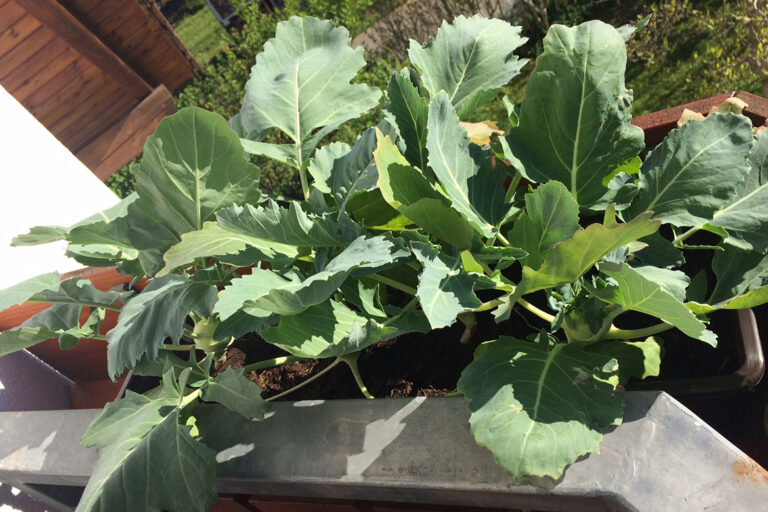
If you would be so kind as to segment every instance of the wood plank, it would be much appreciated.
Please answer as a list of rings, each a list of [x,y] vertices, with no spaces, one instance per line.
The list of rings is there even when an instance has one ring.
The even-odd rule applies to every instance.
[[[13,2],[5,2],[0,8],[0,33],[4,32],[21,18],[26,16],[26,12],[20,6]]]
[[[85,114],[79,121],[73,118],[72,127],[67,133],[69,143],[68,147],[72,153],[76,153],[91,140],[109,128],[113,123],[127,115],[137,103],[134,98],[124,96],[115,98],[105,97],[95,104],[92,111],[97,114]]]
[[[151,92],[150,86],[132,69],[116,55],[100,40],[55,0],[15,0],[25,9],[52,30],[77,51],[114,79],[118,83],[130,94],[139,100]]]
[[[4,54],[0,55],[0,82],[6,76],[16,72],[22,66],[29,62],[37,52],[48,46],[55,37],[53,33],[42,25],[12,49]]]
[[[743,91],[738,91],[735,97],[745,101],[748,105],[745,109],[744,113],[750,117],[756,126],[760,126],[764,124],[768,118],[768,99]]]
[[[75,155],[101,179],[105,180],[117,170],[141,153],[146,139],[155,129],[158,123],[165,117],[175,112],[175,108],[171,94],[165,86],[160,85],[149,96],[132,110],[128,115],[82,149]]]
[[[89,381],[85,381],[71,384],[69,388],[73,409],[101,409],[109,402],[116,400],[124,382],[125,376],[118,378],[117,382],[113,382],[109,379]],[[106,359],[100,363],[104,366]]]
[[[49,55],[57,55],[50,61],[45,58],[46,49],[41,50],[42,55],[33,57],[27,65],[17,73],[10,75],[3,80],[3,86],[23,104],[25,98],[32,95],[53,78],[70,66],[74,66],[79,57],[71,48],[66,48],[59,53],[53,52]]]
[[[17,96],[27,110],[36,112],[40,116],[50,115],[51,109],[68,108],[60,102],[67,98],[67,93],[76,94],[79,88],[84,86],[99,75],[99,71],[88,65],[87,61],[79,57],[72,60],[68,65],[35,90],[29,90],[27,94],[21,94]]]
[[[41,26],[40,22],[31,16],[23,16],[5,30],[0,33],[0,55],[10,51]]]

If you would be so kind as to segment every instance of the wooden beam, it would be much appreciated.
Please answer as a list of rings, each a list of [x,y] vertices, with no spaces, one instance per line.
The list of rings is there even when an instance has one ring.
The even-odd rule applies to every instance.
[[[64,41],[99,68],[136,99],[142,99],[152,92],[152,88],[130,67],[65,8],[55,0],[14,0],[30,14],[36,18],[45,26],[54,32]]]
[[[153,133],[158,123],[164,118],[176,111],[171,94],[164,85],[160,85],[127,115],[81,149],[74,153],[100,179],[105,180],[111,175],[142,152],[146,138]]]

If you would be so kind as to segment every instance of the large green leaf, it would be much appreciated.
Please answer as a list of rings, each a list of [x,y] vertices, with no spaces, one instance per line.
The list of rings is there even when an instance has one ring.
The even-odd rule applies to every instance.
[[[396,210],[429,233],[449,244],[461,249],[468,249],[474,236],[474,229],[460,214],[450,207],[450,200],[435,188],[418,169],[412,167],[389,138],[377,131],[378,146],[374,152],[374,156],[379,175],[379,188],[384,199]]]
[[[14,236],[11,242],[11,246],[32,246],[49,243],[66,239],[69,232],[68,228],[61,226],[48,225],[44,226],[35,226],[30,229],[29,233]]]
[[[179,275],[170,275],[155,279],[137,296],[130,300],[120,312],[117,325],[107,334],[108,346],[108,373],[114,377],[119,376],[125,368],[130,368],[145,355],[150,359],[154,359],[165,339],[170,338],[172,342],[177,345],[182,335],[185,321],[190,311],[195,311],[204,316],[210,315],[216,298],[216,287],[195,283]]]
[[[539,268],[549,250],[557,243],[570,239],[579,228],[579,210],[578,205],[563,184],[555,180],[538,187],[532,192],[525,196],[525,213],[521,215],[515,223],[509,235],[510,242],[527,252],[528,256],[521,260],[523,264],[535,269]]]
[[[321,138],[344,122],[359,116],[376,105],[381,94],[379,90],[365,85],[348,83],[365,64],[362,47],[352,50],[348,31],[342,27],[335,27],[332,22],[309,17],[293,17],[277,25],[276,36],[264,45],[264,51],[258,55],[247,85],[240,118],[247,139],[259,140],[268,129],[277,128],[293,140],[292,150],[295,156],[295,163],[300,167]]]
[[[576,232],[571,239],[558,244],[550,250],[539,269],[535,270],[527,266],[523,267],[523,277],[515,292],[516,296],[573,282],[584,274],[606,254],[639,239],[656,232],[659,226],[659,221],[650,219],[651,213],[647,212],[624,224],[608,224],[591,224],[585,229]]]
[[[461,258],[451,256],[441,252],[439,247],[428,243],[414,242],[411,245],[415,255],[425,269],[420,275],[416,294],[419,299],[421,306],[433,329],[437,329],[453,324],[458,314],[479,307],[482,303],[473,292],[477,283],[477,278],[463,270]]]
[[[202,400],[217,402],[249,419],[264,419],[264,415],[269,408],[269,403],[261,399],[262,388],[244,376],[241,369],[230,368],[219,374],[203,389]]]
[[[307,170],[314,180],[312,186],[324,194],[331,194],[331,175],[334,163],[336,159],[341,157],[350,151],[349,145],[341,142],[334,142],[321,148],[315,153],[310,162]]]
[[[246,160],[238,138],[221,116],[195,107],[188,107],[161,121],[155,133],[146,140],[143,160],[136,173],[136,188],[139,198],[128,207],[130,228],[129,237],[134,247],[145,250],[162,251],[179,242],[183,233],[201,230],[205,221],[212,220],[218,210],[233,203],[254,202],[259,198],[259,169]]]
[[[179,425],[179,412],[175,409],[164,417],[159,411],[165,405],[160,400],[156,410],[152,411],[153,406],[147,406],[147,412],[141,415],[138,421],[122,422],[122,432],[101,450],[101,457],[94,468],[76,512],[131,512],[136,511],[159,512],[163,510],[207,512],[217,497],[215,481],[216,469],[215,452],[189,435],[190,427]]]
[[[636,311],[656,317],[664,322],[674,326],[689,336],[715,346],[717,342],[716,336],[679,300],[659,285],[625,263],[617,264],[604,262],[599,265],[600,271],[614,280],[617,286],[608,286],[601,288],[589,287],[591,293],[607,303],[619,305],[624,309]]]
[[[377,342],[393,336],[399,330],[393,326],[385,327],[374,319],[367,318],[355,312],[340,302],[330,300],[311,307],[296,315],[282,317],[279,326],[264,330],[260,335],[267,341],[299,357],[318,358],[341,356],[361,350]]]
[[[390,264],[408,253],[385,237],[359,238],[354,241],[321,271],[305,279],[296,272],[290,272],[282,276],[268,270],[254,268],[251,274],[233,281],[231,285],[221,292],[219,301],[214,310],[223,318],[227,318],[240,309],[253,316],[265,318],[272,312],[282,315],[294,315],[329,298],[353,272],[369,273],[381,266]]]
[[[81,279],[78,277],[73,277],[60,282],[58,288],[51,288],[42,291],[34,295],[29,299],[39,302],[48,302],[60,304],[70,304],[94,307],[108,307],[118,302],[123,302],[133,294],[133,292],[107,291],[102,291],[96,288],[90,281]]]
[[[248,255],[252,257],[251,264],[261,260],[284,264],[290,262],[298,256],[298,251],[295,246],[287,245],[249,235],[242,232],[225,229],[216,222],[210,221],[203,224],[203,229],[186,233],[181,236],[181,241],[168,249],[164,255],[165,266],[156,273],[158,277],[165,276],[177,268],[192,263],[198,258],[221,257],[229,255],[237,255],[248,251]]]
[[[620,165],[638,154],[645,147],[642,129],[630,125],[632,93],[625,88],[624,78],[626,53],[624,40],[614,28],[599,21],[590,21],[573,28],[553,24],[544,40],[544,53],[538,58],[536,67],[529,80],[521,107],[519,125],[511,130],[507,138],[512,153],[521,162],[528,177],[537,182],[556,180],[564,184],[581,207],[588,207],[596,203],[608,191],[601,182]]]
[[[728,232],[725,243],[747,250],[752,250],[764,252],[768,247],[768,180],[768,131],[762,130],[755,135],[755,144],[750,155],[750,170],[748,176],[741,184],[736,195],[730,203],[724,206],[714,214],[709,224],[723,228]]]
[[[462,127],[446,93],[441,91],[430,101],[429,107],[427,145],[429,152],[429,165],[446,190],[454,209],[461,213],[478,232],[487,238],[494,236],[508,209],[504,202],[505,194],[503,185],[506,174],[500,167],[493,166],[487,155],[474,146],[474,151],[470,152],[470,141],[466,130]]]
[[[710,114],[705,121],[692,121],[673,131],[648,156],[641,167],[638,193],[627,211],[630,217],[651,209],[655,218],[677,226],[692,226],[703,225],[711,219],[716,212],[735,198],[740,184],[746,177],[749,171],[748,156],[753,144],[751,120],[743,116],[732,114]]]
[[[484,18],[480,14],[469,18],[458,15],[451,24],[444,21],[434,40],[430,38],[423,46],[412,40],[408,51],[411,61],[420,72],[425,88],[433,98],[441,91],[445,92],[462,119],[495,95],[500,87],[508,83],[520,70],[527,61],[519,59],[512,53],[528,39],[520,36],[521,28],[512,26],[501,20]]]
[[[43,327],[18,327],[18,328],[0,332],[0,357],[12,353],[31,347],[49,339],[57,338],[59,333]]]
[[[428,107],[426,101],[421,97],[417,77],[412,69],[406,68],[400,72],[393,73],[390,79],[387,90],[387,96],[389,100],[388,110],[394,116],[402,141],[405,145],[404,156],[410,163],[427,173],[427,152],[426,145],[428,114]]]
[[[616,364],[609,356],[587,352],[585,343],[557,343],[545,333],[540,333],[535,344],[504,336],[487,346],[463,372],[457,387],[469,400],[471,430],[479,444],[490,449],[495,459],[505,471],[516,478],[527,476],[548,476],[558,478],[565,467],[582,455],[597,450],[604,430],[621,422],[623,407],[621,398],[615,393],[612,385],[604,380]]]
[[[377,143],[376,134],[376,128],[369,128],[359,137],[354,146],[349,152],[335,160],[333,164],[330,179],[331,190],[340,211],[345,211],[347,203],[356,194],[372,190],[377,186],[378,174],[373,157],[373,152],[376,148]]]
[[[707,304],[687,303],[688,307],[696,313],[704,314],[719,309],[741,309],[750,308],[768,302],[768,256],[752,251],[747,251],[733,247],[726,247],[724,251],[716,251],[712,261],[712,268],[718,279]]]
[[[271,200],[264,205],[257,207],[250,205],[240,206],[234,205],[217,213],[218,224],[222,228],[237,233],[241,233],[284,246],[307,247],[337,247],[345,245],[345,240],[341,233],[341,229],[338,223],[328,216],[318,216],[306,213],[298,202],[292,201],[288,204],[288,208],[281,207],[275,202]]]
[[[14,305],[20,304],[26,301],[35,295],[45,290],[58,288],[59,284],[60,276],[57,272],[52,272],[34,277],[0,291],[0,312]]]

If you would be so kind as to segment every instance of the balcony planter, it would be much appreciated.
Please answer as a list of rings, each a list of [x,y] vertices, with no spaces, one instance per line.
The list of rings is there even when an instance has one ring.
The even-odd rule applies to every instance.
[[[140,295],[126,300],[73,281],[60,285],[38,278],[0,296],[5,302],[66,296],[60,303],[118,309],[114,302],[127,300],[109,337],[108,370],[113,378],[129,368],[140,374],[163,377],[162,388],[146,395],[129,394],[108,406],[90,426],[82,441],[101,450],[97,465],[65,432],[94,418],[94,413],[71,412],[40,440],[22,440],[7,456],[6,478],[35,485],[80,484],[92,467],[80,509],[102,512],[117,502],[133,509],[205,510],[215,501],[217,462],[222,462],[221,491],[259,493],[349,497],[447,503],[459,506],[497,504],[552,509],[566,496],[569,506],[636,507],[668,496],[671,485],[697,490],[710,507],[734,500],[735,487],[764,473],[721,438],[704,428],[706,451],[691,445],[701,424],[665,395],[616,393],[630,378],[658,374],[660,345],[654,335],[674,328],[710,346],[717,340],[702,319],[710,311],[761,304],[768,285],[755,292],[727,270],[756,271],[768,244],[759,226],[718,217],[764,189],[749,171],[753,147],[768,153],[768,137],[754,135],[750,121],[729,110],[683,126],[640,164],[644,133],[630,124],[629,99],[622,77],[624,34],[598,21],[571,28],[554,26],[519,109],[507,108],[513,131],[489,145],[469,138],[493,127],[459,122],[523,66],[507,52],[524,41],[514,27],[480,16],[445,24],[432,44],[412,47],[412,61],[419,71],[394,74],[389,89],[392,120],[365,131],[353,149],[337,143],[314,151],[322,135],[376,105],[381,92],[348,81],[363,65],[361,53],[348,47],[348,32],[315,18],[285,20],[253,69],[242,113],[228,123],[217,115],[190,107],[163,121],[147,142],[137,177],[137,193],[81,229],[38,227],[23,238],[34,243],[66,238],[72,248],[154,278]],[[249,331],[292,355],[249,363],[248,370],[273,368],[293,360],[330,358],[349,367],[362,394],[369,396],[356,365],[359,354],[376,343],[456,325],[467,343],[492,311],[500,324],[479,337],[456,388],[470,400],[472,436],[493,455],[471,443],[463,401],[452,399],[278,404],[270,416],[260,390],[243,371],[225,369],[234,339]],[[242,153],[246,150],[296,167],[306,201],[259,202],[258,171]],[[1,336],[15,349],[51,336],[84,336],[74,314],[63,328],[45,314],[36,324]],[[717,285],[712,293],[699,273],[694,282],[681,271],[683,249],[728,251],[711,259]],[[69,449],[53,459],[65,481],[33,476],[25,464],[38,451]],[[633,456],[600,458],[598,444],[605,434],[621,443],[661,452],[640,471],[641,456],[626,446],[615,449]],[[513,184],[525,177],[541,185],[500,190],[506,174],[491,164],[492,154],[514,163]],[[542,329],[505,321],[520,306],[544,322]],[[597,478],[626,472],[643,480],[639,489]],[[2,418],[9,437],[31,418],[14,413]],[[288,144],[266,144],[261,135],[272,127],[282,131]],[[697,464],[691,482],[679,479],[686,459]],[[467,58],[465,73],[455,77],[456,62],[445,55]],[[764,499],[759,488],[749,487],[746,501]],[[237,276],[235,268],[257,263],[249,276]],[[707,476],[710,451],[722,455]],[[252,421],[236,421],[212,402]],[[317,425],[306,435],[289,427]],[[701,241],[711,231],[718,245]],[[634,433],[647,418],[652,427]],[[626,396],[629,417],[621,424]]]

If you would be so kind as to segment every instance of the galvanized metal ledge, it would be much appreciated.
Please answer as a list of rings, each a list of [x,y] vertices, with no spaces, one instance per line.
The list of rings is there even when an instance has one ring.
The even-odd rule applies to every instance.
[[[495,463],[489,451],[476,445],[470,432],[465,401],[461,398],[425,398],[278,403],[266,421],[253,422],[213,405],[198,408],[198,426],[206,442],[217,451],[221,466],[218,480],[220,492],[324,497],[545,510],[607,510],[674,511],[705,510],[751,511],[768,509],[768,473],[667,394],[660,392],[626,392],[625,423],[605,435],[599,454],[591,454],[569,467],[560,479],[534,478],[513,481]],[[10,483],[84,486],[98,455],[80,446],[79,438],[99,410],[0,413],[0,481]]]

